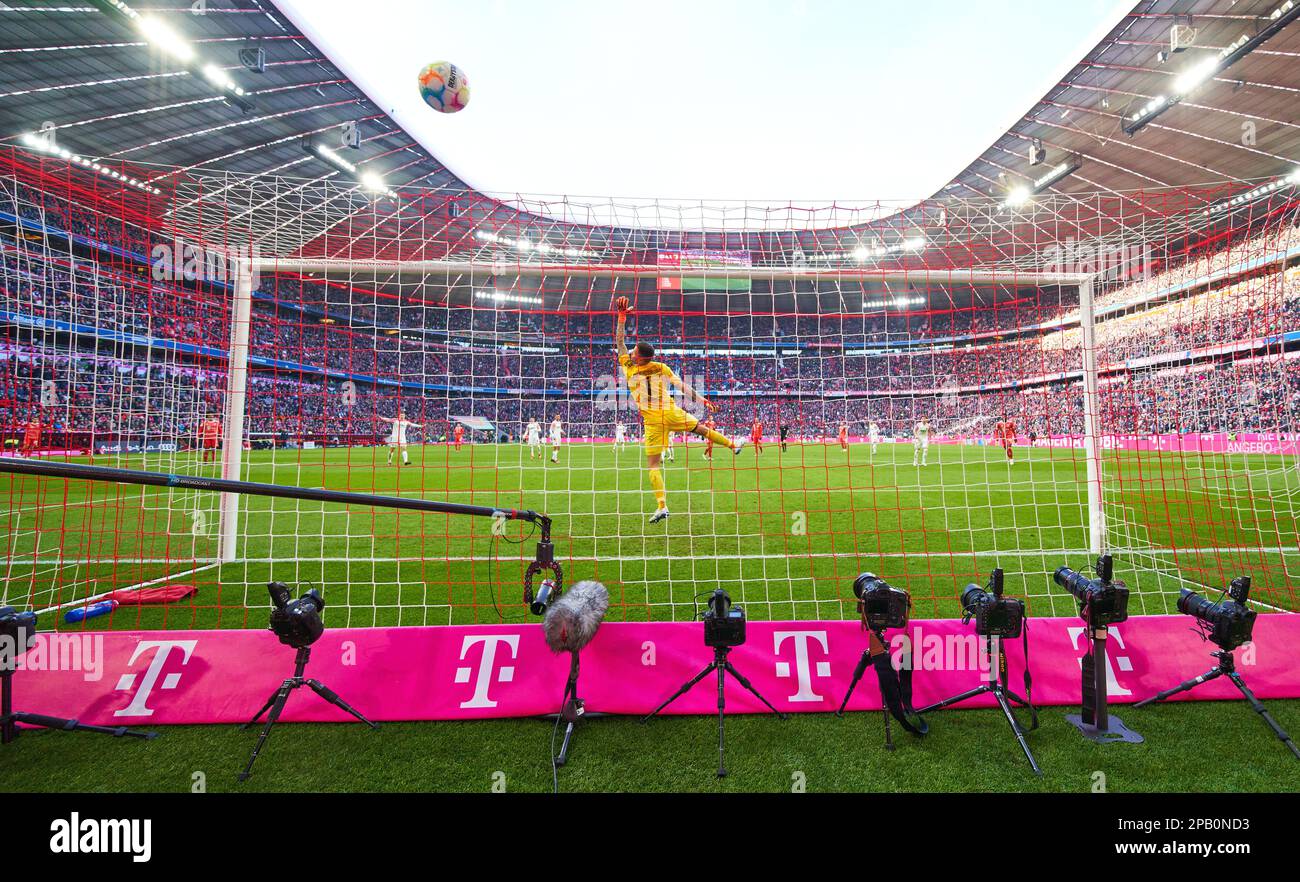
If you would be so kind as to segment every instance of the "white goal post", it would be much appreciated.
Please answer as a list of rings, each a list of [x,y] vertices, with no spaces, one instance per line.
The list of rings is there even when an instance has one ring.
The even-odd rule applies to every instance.
[[[860,280],[908,283],[921,277],[932,283],[978,286],[1009,284],[1028,286],[1078,287],[1083,341],[1084,447],[1086,462],[1090,552],[1095,555],[1104,553],[1106,532],[1103,505],[1099,436],[1101,407],[1098,395],[1098,369],[1095,348],[1093,296],[1094,276],[1088,274],[1027,271],[1012,269],[948,269],[931,272],[767,267],[738,268],[711,268],[698,270],[701,276],[717,279],[734,278],[776,281]],[[224,479],[239,480],[245,439],[245,410],[253,281],[263,273],[316,273],[473,276],[494,274],[494,268],[481,262],[428,260],[416,261],[351,260],[331,258],[274,257],[237,260],[234,270],[231,337],[221,475]],[[523,263],[511,267],[511,274],[534,276],[553,274],[623,278],[655,278],[663,273],[662,266],[543,263]],[[239,494],[223,493],[221,498],[218,557],[221,564],[239,561]]]

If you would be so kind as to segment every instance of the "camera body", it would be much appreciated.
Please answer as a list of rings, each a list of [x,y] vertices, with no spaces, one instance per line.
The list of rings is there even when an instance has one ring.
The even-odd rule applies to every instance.
[[[1056,570],[1053,577],[1056,583],[1070,592],[1079,601],[1081,618],[1092,628],[1104,627],[1126,621],[1129,590],[1122,581],[1113,580],[1113,559],[1108,555],[1103,555],[1097,562],[1098,579],[1091,579],[1078,572],[1063,566]]]
[[[719,588],[714,590],[708,602],[708,608],[703,616],[705,644],[714,648],[740,646],[746,641],[746,618],[743,608],[732,605],[731,599],[725,590]]]
[[[34,612],[18,612],[15,607],[9,606],[0,607],[0,636],[7,638],[13,645],[17,646],[21,634],[24,638],[24,642],[29,644],[35,633],[37,617]],[[25,651],[29,647],[25,646],[20,651]]]
[[[18,656],[22,655],[31,647],[35,640],[37,616],[34,612],[19,612],[12,606],[0,607],[0,669],[8,672],[15,668]]]
[[[1249,598],[1250,577],[1240,577],[1232,582],[1228,590],[1229,599],[1214,602],[1190,589],[1181,588],[1177,606],[1179,612],[1192,616],[1208,625],[1207,638],[1225,651],[1230,651],[1251,641],[1257,612],[1245,605]]]
[[[325,630],[320,615],[326,605],[322,596],[315,587],[293,601],[290,589],[282,582],[268,583],[268,590],[274,607],[270,617],[270,627],[282,644],[298,648],[309,646],[317,641]]]
[[[910,595],[906,591],[893,587],[872,573],[866,572],[858,576],[853,585],[854,594],[858,599],[857,608],[865,627],[872,631],[879,631],[889,628],[900,628],[906,626],[911,605]]]
[[[962,592],[961,600],[964,611],[963,622],[968,622],[973,618],[976,624],[976,633],[982,636],[994,636],[1014,639],[1021,636],[1025,615],[1025,605],[1023,600],[1003,597],[1004,572],[1000,569],[993,570],[988,584],[983,587],[969,583]]]

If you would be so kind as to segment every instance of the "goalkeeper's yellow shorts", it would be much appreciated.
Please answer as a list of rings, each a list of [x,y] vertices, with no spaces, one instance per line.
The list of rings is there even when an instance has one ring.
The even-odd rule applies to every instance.
[[[698,419],[677,407],[657,410],[645,410],[641,412],[644,424],[644,446],[648,456],[653,456],[662,452],[667,443],[668,435],[674,432],[689,432],[694,430],[698,424]]]

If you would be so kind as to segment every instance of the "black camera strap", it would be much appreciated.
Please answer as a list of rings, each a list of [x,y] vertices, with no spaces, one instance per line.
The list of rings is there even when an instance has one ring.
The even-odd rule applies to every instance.
[[[882,635],[876,632],[870,632],[869,643],[871,659],[876,672],[882,696],[890,713],[905,730],[915,735],[922,736],[928,733],[928,723],[914,711],[912,702],[913,686],[913,667],[910,652],[897,671],[894,666]]]
[[[1031,716],[1031,724],[1028,731],[1036,730],[1039,724],[1037,710],[1032,701],[1032,680],[1030,671],[1031,667],[1030,662],[1028,638],[1028,621],[1022,625],[1022,642],[1025,666],[1024,676],[1025,696]]]

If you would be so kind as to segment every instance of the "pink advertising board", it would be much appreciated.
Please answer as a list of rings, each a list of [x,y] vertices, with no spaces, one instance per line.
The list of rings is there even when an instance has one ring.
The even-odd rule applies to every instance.
[[[135,725],[244,722],[293,670],[294,653],[267,631],[124,632],[41,635],[14,677],[15,708],[105,725]],[[549,652],[538,624],[329,630],[315,646],[307,674],[325,683],[374,720],[436,720],[530,716],[558,710],[570,659]],[[698,623],[606,623],[583,654],[580,693],[593,713],[642,714],[651,710],[712,660]],[[865,645],[865,635],[855,621],[750,623],[747,643],[733,651],[731,661],[779,709],[791,712],[833,712],[842,700]],[[1108,646],[1111,701],[1135,702],[1214,667],[1210,646],[1190,631],[1191,619],[1180,616],[1137,617],[1114,628]],[[949,620],[923,620],[888,635],[896,652],[910,645],[914,658],[917,707],[978,685],[984,675],[980,646],[969,627]],[[1087,647],[1083,624],[1076,619],[1030,619],[1029,626],[1035,704],[1070,705],[1080,702],[1080,661]],[[1300,697],[1300,667],[1291,648],[1300,643],[1300,615],[1261,615],[1255,629],[1256,643],[1237,651],[1238,667],[1259,698]],[[350,719],[305,689],[290,699],[283,720],[330,721]],[[703,714],[716,712],[716,689],[711,678],[674,703],[670,712]],[[870,671],[854,693],[851,710],[878,709],[880,692]],[[758,701],[728,677],[728,712],[762,712]],[[1231,683],[1220,680],[1199,687],[1184,697],[1203,700],[1239,697]],[[1022,688],[1023,656],[1019,640],[1006,643],[1013,688]]]

